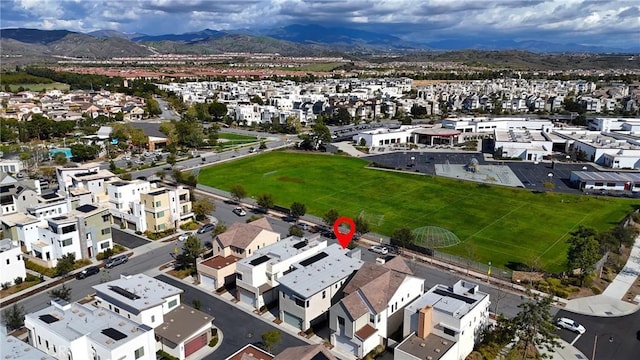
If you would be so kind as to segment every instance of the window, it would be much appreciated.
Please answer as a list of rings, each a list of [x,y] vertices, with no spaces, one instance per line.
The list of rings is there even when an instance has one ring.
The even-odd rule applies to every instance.
[[[160,218],[164,217],[164,211],[160,211],[156,214],[156,218]]]
[[[109,222],[110,215],[108,214],[104,215],[102,217],[103,222]]]
[[[38,344],[41,345],[41,338],[42,337],[38,336]]]
[[[325,299],[326,297],[326,290],[323,290],[322,294],[322,298]]]
[[[160,207],[161,205],[161,201],[156,201],[155,203],[155,207]]]
[[[114,307],[114,311],[119,314],[120,313],[120,309],[116,307]]]
[[[108,242],[104,242],[100,244],[100,248],[103,250],[108,248],[109,246],[109,242],[107,241]]]
[[[304,308],[305,306],[305,301],[297,298],[294,298],[295,303],[296,305]]]
[[[10,263],[10,259],[6,259],[6,264],[9,265]]]
[[[168,305],[169,309],[170,308],[177,306],[177,299],[174,299],[170,301]]]
[[[66,239],[62,241],[62,246],[68,246],[72,245],[73,242],[71,238],[67,239]]]
[[[600,187],[604,185],[604,183],[600,182],[596,182],[595,181],[594,186],[598,186]]]
[[[49,349],[49,343],[47,339],[45,342],[47,350]]]
[[[239,280],[243,280],[242,274],[240,273],[236,273],[236,279]]]
[[[444,327],[444,330],[443,328],[444,333],[451,336],[455,336],[455,331],[451,329]]]
[[[138,348],[140,349],[135,350],[134,355],[135,359],[138,359],[144,356],[144,347]]]
[[[345,319],[339,316],[338,317],[338,323],[340,326],[344,326],[345,324]]]
[[[53,352],[56,353],[57,351],[55,344],[53,346]]]
[[[155,322],[155,315],[152,315],[151,317],[151,321],[152,323]]]
[[[370,313],[372,314],[370,314],[369,322],[375,324],[375,314]]]
[[[607,183],[607,186],[610,187],[615,187],[615,183]]]
[[[67,226],[62,228],[62,234],[64,234],[76,231],[76,226],[74,225],[70,225],[72,226]]]
[[[101,234],[103,235],[110,234],[111,232],[111,228],[105,228],[101,230]]]

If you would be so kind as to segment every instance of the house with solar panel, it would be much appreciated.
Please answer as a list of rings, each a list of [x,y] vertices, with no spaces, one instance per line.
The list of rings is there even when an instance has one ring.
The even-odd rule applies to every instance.
[[[279,318],[284,322],[301,330],[306,330],[328,319],[329,308],[339,300],[344,285],[353,274],[362,267],[364,263],[360,258],[360,251],[346,249],[337,244],[333,244],[323,249],[320,253],[296,263],[292,266],[293,270],[279,279]]]
[[[278,291],[279,279],[295,269],[294,264],[320,253],[327,247],[327,241],[318,235],[311,238],[303,238],[291,236],[267,246],[256,250],[252,256],[239,260],[236,264],[236,273],[237,299],[242,303],[249,305],[255,309],[259,309],[278,300]]]
[[[60,359],[147,359],[151,360],[156,358],[156,344],[153,328],[147,325],[136,322],[120,314],[89,304],[71,303],[55,298],[47,308],[25,315],[25,327],[28,331],[29,344],[48,355]]]
[[[131,275],[122,273],[120,278],[115,280],[93,286],[96,292],[91,304],[95,306],[113,312],[152,328],[155,332],[157,350],[162,350],[182,360],[207,345],[217,331],[214,325],[212,316],[181,303],[181,296],[183,290],[159,280],[144,274]]]

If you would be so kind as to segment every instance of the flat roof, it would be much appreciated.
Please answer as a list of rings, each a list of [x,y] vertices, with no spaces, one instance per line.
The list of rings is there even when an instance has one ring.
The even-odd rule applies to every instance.
[[[63,338],[72,341],[86,335],[94,341],[109,349],[114,349],[136,337],[142,332],[153,331],[150,327],[137,323],[114,312],[99,308],[94,308],[90,305],[83,305],[75,303],[58,302],[62,305],[53,305],[25,316]]]
[[[576,171],[571,171],[571,178],[576,177],[581,181],[592,181],[615,182],[633,182],[635,183],[640,182],[640,173],[634,172],[598,172]]]
[[[238,262],[248,267],[254,267],[267,262],[272,265],[276,264],[320,245],[324,242],[326,246],[326,240],[321,240],[319,236],[315,236],[308,239],[295,236],[290,236],[286,238],[260,249],[256,250],[252,256],[242,259]],[[299,246],[302,242],[305,246]]]
[[[452,341],[431,333],[424,339],[420,338],[414,333],[401,342],[396,348],[397,349],[421,359],[426,359],[437,360],[444,356],[456,342]]]
[[[302,265],[303,261],[293,265],[296,270],[278,279],[279,284],[288,288],[292,291],[304,298],[308,298],[322,290],[343,279],[359,269],[364,263],[361,259],[348,256],[351,250],[343,249],[339,244],[332,244],[318,254],[327,254],[319,261],[313,262],[306,266]]]
[[[56,358],[51,356],[40,350],[34,347],[28,343],[6,333],[4,325],[0,331],[0,358],[4,360],[55,360]]]
[[[479,291],[477,284],[464,280],[460,280],[451,287],[440,284],[436,285],[430,289],[424,294],[406,307],[406,311],[410,313],[415,313],[426,306],[432,306],[434,310],[442,312],[459,319],[463,317],[482,300],[489,296],[487,293]]]
[[[71,177],[81,181],[88,180],[86,181],[96,180],[113,177],[117,176],[115,174],[108,170],[100,170],[98,171],[92,171],[85,173],[78,173],[71,175]]]
[[[460,131],[446,128],[419,128],[411,131],[412,133],[429,136],[440,136],[447,137],[460,135],[461,133]]]
[[[164,322],[155,329],[155,334],[170,341],[175,344],[179,344],[189,339],[198,334],[200,329],[214,320],[213,316],[186,305],[182,304],[168,313],[164,315]]]
[[[200,262],[200,264],[208,267],[218,269],[218,270],[235,263],[241,259],[232,255],[227,257],[217,256],[212,257]]]
[[[1,221],[9,227],[19,225],[24,225],[41,222],[41,220],[31,215],[26,214],[22,213],[15,213],[6,215],[0,217]]]
[[[137,314],[142,310],[161,305],[167,297],[183,293],[183,290],[144,274],[129,275],[123,274],[121,278],[106,283],[98,284],[93,286],[99,297],[129,310],[133,313]]]

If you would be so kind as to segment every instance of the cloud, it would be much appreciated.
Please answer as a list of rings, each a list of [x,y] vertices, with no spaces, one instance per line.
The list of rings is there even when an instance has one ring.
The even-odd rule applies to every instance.
[[[2,0],[1,22],[3,27],[63,28],[83,32],[105,29],[153,34],[189,32],[209,28],[221,30],[249,28],[256,29],[277,27],[296,23],[329,26],[349,26],[364,30],[382,32],[416,41],[430,41],[450,37],[469,35],[518,39],[547,40],[614,46],[618,44],[640,44],[640,8],[636,0],[601,1],[581,0],[370,0],[140,0],[114,1],[57,0]]]

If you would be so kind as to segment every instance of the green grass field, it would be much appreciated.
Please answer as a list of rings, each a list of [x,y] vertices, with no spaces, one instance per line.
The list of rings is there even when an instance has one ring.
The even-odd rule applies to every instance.
[[[11,91],[18,91],[19,88],[22,87],[27,90],[38,92],[45,90],[57,89],[59,90],[66,91],[70,89],[69,85],[64,83],[54,82],[55,83],[39,84],[13,84],[9,85]]]
[[[396,228],[404,226],[413,229],[424,226],[438,226],[450,230],[460,238],[461,244],[441,250],[450,253],[483,262],[491,261],[496,266],[504,268],[509,261],[538,265],[552,272],[565,271],[568,234],[580,225],[590,226],[600,230],[608,230],[625,217],[638,203],[630,200],[554,193],[535,194],[528,190],[480,184],[459,180],[367,169],[365,160],[329,155],[273,152],[203,169],[199,173],[199,183],[226,190],[235,184],[243,185],[251,197],[266,192],[273,194],[276,204],[287,207],[294,201],[306,203],[308,213],[321,216],[330,208],[335,208],[343,215],[354,217],[364,211],[373,218],[382,220],[371,225],[374,232],[390,235]]]
[[[230,133],[225,133],[221,132],[217,135],[220,139],[235,140],[239,140],[256,141],[257,137],[253,136],[240,134]]]

